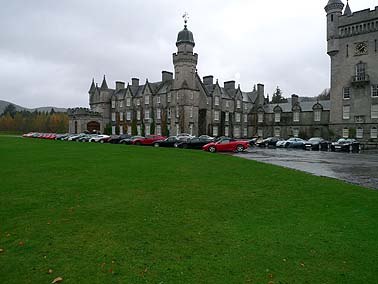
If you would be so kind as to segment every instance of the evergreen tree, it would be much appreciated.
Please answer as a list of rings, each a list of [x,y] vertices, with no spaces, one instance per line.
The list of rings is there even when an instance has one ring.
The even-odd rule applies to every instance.
[[[13,119],[16,113],[16,107],[12,104],[8,104],[4,110],[2,115],[6,115],[9,114]]]
[[[278,85],[277,87],[274,93],[273,92],[272,101],[271,101],[273,104],[286,103],[287,101],[288,100],[283,97],[283,93],[281,89],[280,89]]]

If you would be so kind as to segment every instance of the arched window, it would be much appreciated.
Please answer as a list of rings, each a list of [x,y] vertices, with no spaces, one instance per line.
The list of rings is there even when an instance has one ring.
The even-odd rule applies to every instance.
[[[358,127],[356,131],[356,138],[361,139],[363,138],[363,128],[362,127]]]
[[[346,128],[343,129],[343,134],[342,132],[343,136],[342,134],[343,138],[349,138],[349,128],[344,127]]]

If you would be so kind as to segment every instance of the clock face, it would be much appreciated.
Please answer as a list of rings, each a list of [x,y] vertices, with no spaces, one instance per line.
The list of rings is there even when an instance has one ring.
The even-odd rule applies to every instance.
[[[360,42],[355,44],[355,55],[363,55],[368,53],[368,47],[367,42]]]

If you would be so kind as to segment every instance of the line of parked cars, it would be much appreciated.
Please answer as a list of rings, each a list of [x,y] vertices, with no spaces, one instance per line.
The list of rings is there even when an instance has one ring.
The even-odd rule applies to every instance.
[[[121,135],[108,135],[83,133],[79,134],[58,134],[34,133],[23,134],[23,138],[35,138],[55,140],[66,141],[87,142],[104,143],[134,145],[147,146],[162,147],[172,147],[186,149],[201,149],[210,152],[223,152],[227,151],[242,152],[251,146],[250,141],[246,140],[239,140],[224,136],[216,138],[206,135],[202,135],[197,137],[184,133],[174,136],[167,137],[158,135],[134,136],[125,134]]]
[[[308,140],[306,140],[299,138],[290,138],[286,140],[278,137],[271,137],[261,140],[251,140],[255,145],[259,147],[263,147],[286,148],[292,148],[308,150],[319,151],[332,151],[339,152],[337,151],[350,152],[360,152],[360,144],[357,140],[353,139],[347,139],[343,138],[338,140],[334,142],[329,141],[319,137],[314,137]]]

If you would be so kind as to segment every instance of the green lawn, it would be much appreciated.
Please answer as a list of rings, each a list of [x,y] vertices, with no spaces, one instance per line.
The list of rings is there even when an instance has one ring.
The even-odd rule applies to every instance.
[[[378,283],[378,192],[333,180],[316,177],[303,173],[229,156],[188,150],[36,140],[0,136],[0,249],[0,284],[51,283],[55,277],[63,277],[63,283],[120,284],[152,283],[156,284],[241,283]]]

